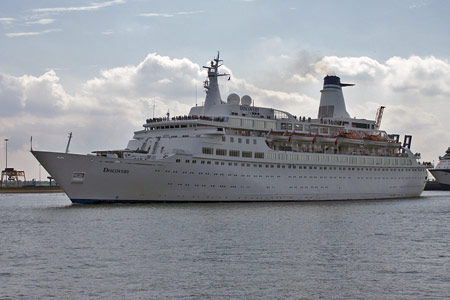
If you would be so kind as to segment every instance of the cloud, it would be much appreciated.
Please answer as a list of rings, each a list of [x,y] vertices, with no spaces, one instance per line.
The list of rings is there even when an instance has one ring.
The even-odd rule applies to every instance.
[[[25,32],[21,32],[9,33],[4,34],[8,37],[15,37],[32,36],[36,36],[44,34],[46,34],[54,32],[58,32],[63,31],[60,29],[51,29],[47,30],[41,31]]]
[[[50,24],[56,21],[54,20],[56,19],[50,19],[42,18],[44,19],[40,19],[36,21],[25,22],[27,23],[25,24],[29,24],[31,25],[35,24],[40,25],[45,25]]]
[[[0,23],[6,24],[10,24],[14,22],[15,21],[17,20],[15,18],[7,17],[3,17],[1,18],[0,19]]]
[[[46,12],[44,13],[51,12],[59,13],[62,12],[85,11],[97,10],[99,10],[97,9],[108,7],[117,4],[122,4],[126,2],[125,0],[111,0],[113,1],[99,2],[94,2],[86,6],[66,7],[41,8],[34,9],[31,11],[41,13]]]
[[[139,16],[146,17],[171,17],[183,15],[189,15],[201,13],[204,13],[203,9],[199,11],[185,11],[170,13],[144,13],[139,15]]]

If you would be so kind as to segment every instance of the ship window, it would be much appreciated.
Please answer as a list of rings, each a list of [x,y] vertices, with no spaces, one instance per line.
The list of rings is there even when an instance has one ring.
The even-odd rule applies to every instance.
[[[267,159],[276,159],[276,153],[270,152],[272,153],[268,153],[267,155]]]
[[[258,129],[264,129],[265,127],[264,121],[256,120],[254,122],[254,127]]]
[[[303,125],[301,124],[294,124],[294,127],[296,131],[303,131]]]
[[[322,162],[329,162],[329,156],[322,156],[321,159]]]
[[[219,161],[218,163],[216,160],[215,165],[219,165]]]
[[[207,161],[207,164],[211,164],[211,161]]]
[[[328,128],[320,128],[320,133],[325,134],[329,133],[328,132]]]
[[[238,138],[238,143],[242,143],[242,138]]]
[[[370,124],[358,123],[352,122],[352,127],[355,128],[363,128],[365,129],[370,128]]]
[[[235,118],[230,118],[231,122],[231,126],[236,127],[240,127],[241,125],[241,119]]]
[[[192,163],[196,163],[196,160],[192,160]]]
[[[213,148],[203,147],[202,149],[202,153],[205,154],[207,154],[212,155],[213,153]]]
[[[281,123],[281,130],[292,130],[292,123]]]
[[[246,144],[249,144],[250,142],[250,140],[248,139],[246,139]]]
[[[205,161],[201,161],[201,164],[205,164]]]
[[[179,163],[180,163],[180,159],[176,159],[176,162]]]
[[[257,144],[257,140],[255,139],[253,139],[253,144],[256,145]]]
[[[241,121],[243,122],[243,127],[248,128],[252,128],[253,126],[253,120],[249,120],[245,119]]]
[[[186,160],[185,163],[189,163],[190,161],[191,160]]]
[[[263,159],[264,159],[264,153],[262,152],[255,152],[254,157],[254,158]]]
[[[224,136],[222,136],[222,141],[225,142],[226,141],[226,137]]]
[[[234,137],[230,137],[230,142],[233,143],[234,141]]]
[[[225,156],[227,155],[227,150],[225,149],[216,149],[216,155]]]
[[[229,152],[229,156],[239,157],[240,155],[240,151],[236,150],[230,150]]]
[[[267,129],[271,129],[275,130],[276,128],[276,123],[271,121],[269,122],[268,120],[266,123],[266,127]],[[270,118],[269,115],[268,118]]]
[[[251,158],[252,156],[252,152],[247,151],[243,151],[242,153],[242,157]]]

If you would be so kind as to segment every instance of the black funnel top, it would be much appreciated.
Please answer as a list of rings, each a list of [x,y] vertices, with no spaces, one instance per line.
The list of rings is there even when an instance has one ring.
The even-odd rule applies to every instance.
[[[341,85],[340,78],[336,76],[330,76],[326,75],[328,76],[324,77],[324,85],[336,85],[340,86]]]
[[[343,87],[348,86],[354,86],[354,84],[350,84],[342,83],[340,82],[340,78],[336,76],[332,75],[330,76],[326,75],[328,76],[324,77],[324,86],[327,85],[335,85]]]

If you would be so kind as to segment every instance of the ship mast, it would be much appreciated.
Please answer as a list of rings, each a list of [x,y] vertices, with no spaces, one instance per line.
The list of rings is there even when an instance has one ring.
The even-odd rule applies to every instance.
[[[223,76],[227,76],[230,74],[220,73],[218,72],[218,68],[223,65],[221,64],[222,60],[219,59],[220,53],[218,52],[216,57],[210,62],[210,66],[203,66],[203,68],[207,69],[208,73],[208,79],[204,81],[204,87],[206,90],[206,97],[204,107],[205,114],[207,114],[211,107],[222,103],[222,100],[220,94],[218,83],[218,77]]]

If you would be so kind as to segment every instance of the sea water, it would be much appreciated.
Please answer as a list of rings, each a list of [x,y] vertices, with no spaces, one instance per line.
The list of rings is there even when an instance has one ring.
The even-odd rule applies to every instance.
[[[323,202],[171,204],[125,205],[73,205],[64,194],[0,194],[0,299],[450,299],[450,192],[428,191],[418,198],[375,201],[331,201]]]

